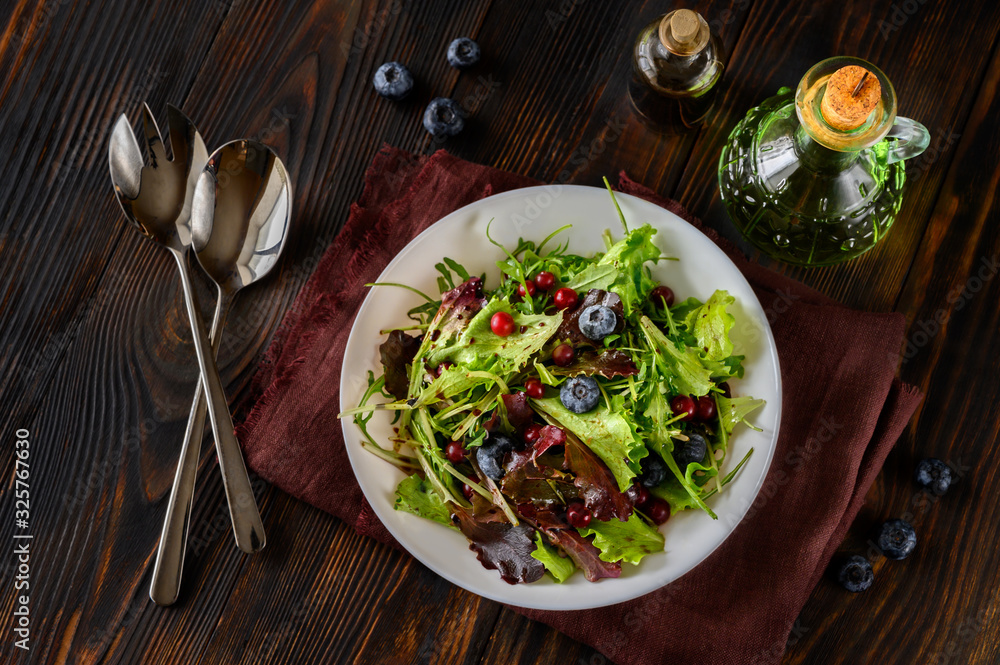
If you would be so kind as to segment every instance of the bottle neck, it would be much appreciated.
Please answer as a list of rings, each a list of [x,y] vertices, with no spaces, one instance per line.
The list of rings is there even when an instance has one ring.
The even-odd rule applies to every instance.
[[[813,171],[825,173],[836,173],[846,169],[856,162],[860,153],[854,150],[849,152],[833,150],[824,146],[811,137],[801,124],[795,129],[795,152],[800,161],[808,168]]]

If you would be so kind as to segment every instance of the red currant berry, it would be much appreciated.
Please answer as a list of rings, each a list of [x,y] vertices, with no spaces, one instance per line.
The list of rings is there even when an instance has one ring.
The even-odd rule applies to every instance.
[[[546,271],[542,271],[537,274],[534,279],[534,282],[538,289],[544,291],[548,291],[554,287],[556,280],[554,274]]]
[[[568,504],[567,509],[567,520],[570,525],[576,528],[586,528],[590,524],[592,517],[590,510],[585,506],[583,502],[575,501]]]
[[[530,424],[525,430],[522,437],[526,444],[533,445],[541,436],[542,425],[536,424]]]
[[[578,301],[578,294],[571,288],[564,287],[557,290],[553,298],[554,303],[558,309],[569,309],[575,307]]]
[[[465,449],[461,442],[451,441],[445,446],[445,454],[448,460],[454,463],[461,462],[465,457]]]
[[[650,298],[655,307],[663,307],[665,302],[666,307],[671,307],[674,303],[675,299],[675,295],[671,288],[665,285],[661,285],[654,288],[650,294]]]
[[[664,499],[657,497],[653,497],[646,506],[644,511],[649,518],[658,526],[663,524],[670,518],[670,510],[669,505]]]
[[[553,362],[557,365],[563,367],[570,365],[573,361],[575,357],[575,351],[571,345],[567,344],[559,344],[553,351]]]
[[[697,406],[694,399],[687,395],[678,395],[672,399],[670,404],[672,412],[676,415],[684,414],[682,420],[689,421],[695,418],[697,411]]]
[[[651,498],[651,494],[648,489],[641,483],[635,483],[626,492],[635,507],[641,509],[648,504]]]
[[[524,386],[526,394],[530,397],[536,399],[541,399],[544,395],[545,390],[541,380],[534,378],[526,380]]]
[[[467,484],[463,484],[461,490],[463,495],[466,499],[471,501],[474,493],[473,489]]]
[[[698,397],[697,408],[697,417],[699,420],[706,421],[712,420],[716,415],[716,406],[715,399],[710,395]]]
[[[494,314],[491,320],[491,328],[494,333],[501,337],[508,337],[514,330],[515,326],[513,318],[509,313],[501,311]]]
[[[523,298],[527,295],[534,296],[536,292],[536,286],[535,282],[529,279],[530,280],[526,280],[525,284],[519,284],[517,292],[519,296]]]

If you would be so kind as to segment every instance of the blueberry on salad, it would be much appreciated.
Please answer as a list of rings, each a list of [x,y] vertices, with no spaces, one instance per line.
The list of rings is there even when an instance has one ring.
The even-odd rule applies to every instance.
[[[952,484],[952,475],[950,467],[941,460],[933,458],[929,458],[921,461],[917,466],[915,474],[915,480],[921,486],[928,489],[938,496],[944,495],[948,490]]]
[[[587,338],[595,341],[599,341],[613,332],[617,325],[617,317],[614,311],[608,307],[600,305],[593,305],[586,308],[579,318],[579,326],[580,330]]]
[[[512,439],[504,435],[495,435],[490,437],[476,450],[476,460],[483,473],[494,481],[501,480],[505,474],[503,467],[504,456],[514,449],[514,443]]]
[[[454,40],[449,44],[447,51],[447,59],[449,64],[453,67],[461,69],[471,67],[477,63],[480,59],[481,51],[478,43],[471,39],[466,37],[462,37]]]
[[[837,574],[838,580],[845,589],[853,593],[858,593],[866,590],[871,587],[874,580],[874,575],[872,567],[868,560],[859,555],[853,555],[846,558],[841,564]]]
[[[687,435],[687,441],[675,442],[675,458],[680,467],[683,468],[692,463],[700,463],[704,461],[708,448],[707,440],[702,435],[695,432],[689,432]]]
[[[378,68],[374,76],[373,83],[376,92],[385,98],[395,101],[401,100],[408,96],[414,87],[414,79],[409,70],[399,62],[392,61],[385,63]]]
[[[881,526],[877,540],[878,547],[887,558],[898,560],[908,557],[916,547],[917,542],[915,530],[912,525],[901,519],[894,519],[886,522]]]
[[[426,108],[423,118],[424,128],[435,137],[454,137],[464,129],[464,112],[455,100],[439,97],[432,100]]]
[[[403,316],[385,322],[390,332],[379,348],[383,373],[371,373],[358,405],[339,414],[354,421],[362,447],[405,474],[395,490],[394,508],[462,531],[482,565],[511,583],[532,583],[547,575],[560,583],[579,569],[589,582],[622,576],[623,568],[666,549],[660,525],[684,510],[702,511],[715,519],[711,497],[726,490],[752,453],[736,460],[729,454],[736,431],[763,402],[749,395],[725,397],[724,385],[744,376],[743,356],[735,353],[728,331],[737,324],[733,297],[720,289],[704,302],[678,294],[673,307],[660,289],[657,306],[651,295],[658,286],[649,268],[663,257],[651,225],[630,228],[621,217],[623,236],[605,231],[605,252],[587,257],[569,252],[573,240],[523,239],[510,248],[494,243],[487,224],[486,238],[504,251],[494,270],[474,275],[453,257],[433,257],[427,268],[438,278],[438,290]],[[454,102],[440,100],[431,107],[430,124],[449,122],[460,115]],[[687,473],[689,463],[712,460],[710,467]]]
[[[564,383],[560,390],[560,400],[567,409],[577,414],[581,414],[591,411],[598,405],[601,395],[600,387],[594,378],[586,376],[578,376],[570,379]]]

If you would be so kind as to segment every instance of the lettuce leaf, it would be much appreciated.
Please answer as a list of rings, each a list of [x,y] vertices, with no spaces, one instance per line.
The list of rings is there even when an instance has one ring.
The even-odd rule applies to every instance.
[[[395,510],[401,510],[445,525],[454,528],[450,511],[438,494],[427,480],[414,473],[400,482],[395,492],[396,499],[394,505]]]
[[[596,265],[613,267],[619,273],[607,289],[616,293],[622,298],[626,314],[632,313],[644,294],[653,288],[654,284],[644,267],[645,263],[658,261],[661,257],[660,249],[652,242],[652,237],[658,232],[651,225],[647,224],[639,228],[627,233],[623,239],[612,245]]]
[[[584,293],[592,289],[607,290],[610,285],[618,278],[619,274],[618,270],[612,265],[604,264],[591,264],[568,281],[565,286],[573,289],[578,293]]]
[[[729,398],[720,395],[717,399],[719,419],[727,434],[731,434],[736,425],[742,422],[752,429],[760,430],[745,420],[746,416],[765,404],[765,400],[748,396]]]
[[[558,583],[562,583],[572,575],[575,571],[576,567],[571,558],[567,557],[561,556],[558,549],[547,544],[544,539],[540,531],[536,531],[535,535],[536,549],[531,555],[535,559],[539,560]]]
[[[733,345],[729,337],[729,332],[735,323],[735,318],[726,311],[727,307],[735,303],[735,299],[725,291],[718,290],[702,305],[692,310],[686,315],[684,322],[689,332],[694,335],[697,345],[707,360],[721,361],[729,357],[733,351]]]
[[[615,520],[605,522],[592,521],[588,527],[577,531],[584,537],[594,536],[593,544],[601,551],[600,557],[603,561],[612,562],[624,561],[633,564],[638,564],[642,558],[650,554],[664,551],[664,536],[655,528],[648,524],[638,515],[634,514],[626,523]]]
[[[710,370],[702,363],[697,349],[687,347],[683,350],[677,348],[676,344],[666,337],[662,331],[646,316],[640,318],[640,326],[655,355],[656,363],[679,394],[691,394],[696,397],[706,395],[713,386]]]

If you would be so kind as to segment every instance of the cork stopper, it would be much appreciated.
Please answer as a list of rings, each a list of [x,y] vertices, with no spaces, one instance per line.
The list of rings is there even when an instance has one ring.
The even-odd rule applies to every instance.
[[[828,81],[820,109],[824,118],[829,125],[840,131],[848,131],[856,129],[864,123],[880,101],[881,95],[881,87],[877,77],[863,67],[850,65],[837,70]]]
[[[697,12],[686,9],[680,9],[666,14],[660,22],[658,31],[660,40],[669,51],[678,55],[692,55],[702,51],[709,41],[710,33],[708,25]]]

